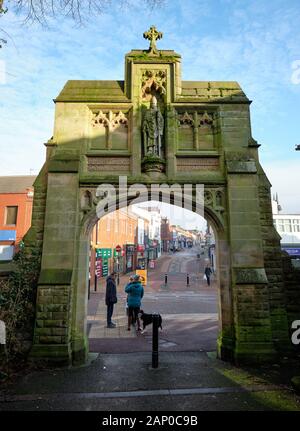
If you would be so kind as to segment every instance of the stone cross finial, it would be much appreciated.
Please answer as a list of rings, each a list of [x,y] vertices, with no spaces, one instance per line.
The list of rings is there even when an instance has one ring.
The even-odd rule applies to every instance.
[[[155,26],[151,26],[149,30],[148,31],[143,33],[143,36],[144,38],[149,40],[150,42],[149,53],[152,54],[158,55],[159,53],[156,47],[156,40],[160,39],[163,37],[163,33],[162,32],[158,32]]]

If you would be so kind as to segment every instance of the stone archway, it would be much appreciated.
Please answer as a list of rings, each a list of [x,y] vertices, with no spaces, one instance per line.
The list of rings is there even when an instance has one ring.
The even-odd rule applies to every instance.
[[[152,51],[134,50],[125,56],[125,81],[68,81],[56,100],[54,135],[47,144],[47,160],[36,181],[32,225],[26,239],[28,247],[42,247],[42,259],[37,298],[37,312],[32,356],[67,363],[84,362],[88,349],[85,333],[86,303],[87,299],[86,286],[89,230],[95,221],[96,189],[102,183],[116,188],[120,176],[126,176],[129,185],[140,184],[147,188],[152,184],[204,185],[205,215],[216,228],[219,245],[221,330],[218,342],[218,350],[220,358],[238,361],[259,362],[270,360],[290,347],[279,240],[272,222],[270,186],[259,162],[257,142],[251,137],[249,101],[237,82],[196,82],[182,81],[180,71],[181,56],[173,51]],[[151,77],[151,89],[161,89],[159,103],[151,107],[145,87],[145,76]],[[120,194],[117,199],[118,205],[127,205]],[[163,146],[163,152],[151,151],[157,145]],[[142,126],[147,121],[147,128]]]
[[[233,360],[234,335],[234,331],[232,307],[232,301],[230,273],[230,257],[228,240],[226,237],[226,228],[223,222],[211,208],[207,207],[204,210],[204,217],[209,221],[215,232],[217,242],[218,278],[217,282],[218,286],[218,293],[219,335],[217,344],[219,357],[229,360]],[[88,278],[90,237],[93,227],[98,219],[94,208],[84,215],[80,230],[78,259],[78,263],[76,267],[76,292],[74,292],[73,310],[72,313],[74,317],[73,326],[73,334],[77,336],[72,340],[73,346],[72,350],[73,354],[73,360],[80,362],[84,361],[88,350],[88,345],[86,325],[88,293],[87,289],[88,283]],[[126,201],[117,202],[116,209],[126,206]],[[84,196],[86,191],[81,191]]]

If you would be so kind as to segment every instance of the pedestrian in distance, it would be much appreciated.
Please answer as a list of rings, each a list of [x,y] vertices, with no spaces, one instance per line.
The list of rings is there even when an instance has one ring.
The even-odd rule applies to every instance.
[[[132,282],[128,283],[125,288],[125,291],[128,295],[127,299],[128,303],[128,329],[130,332],[131,324],[137,324],[137,330],[141,332],[140,321],[138,315],[140,311],[141,303],[144,293],[144,289],[140,281],[139,275],[135,275]]]
[[[114,304],[117,303],[117,294],[115,276],[116,276],[115,272],[113,272],[107,277],[106,282],[106,293],[105,300],[107,308],[107,326],[108,328],[112,328],[116,327],[116,324],[111,320],[112,318],[114,308]]]
[[[210,286],[210,279],[212,272],[211,268],[210,267],[208,263],[205,268],[205,271],[204,271],[207,282],[207,285]]]

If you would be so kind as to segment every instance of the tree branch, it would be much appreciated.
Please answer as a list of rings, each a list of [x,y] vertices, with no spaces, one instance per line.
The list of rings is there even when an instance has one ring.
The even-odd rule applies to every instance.
[[[0,14],[5,12],[10,9],[16,13],[25,16],[24,21],[26,23],[32,23],[37,22],[42,25],[46,25],[49,18],[62,16],[63,17],[70,17],[77,24],[81,24],[90,17],[103,14],[112,4],[112,0],[0,0]],[[152,9],[159,7],[163,4],[165,0],[139,0],[142,2],[148,7]],[[114,0],[114,4],[118,2],[120,7],[124,7],[129,4],[127,0]]]

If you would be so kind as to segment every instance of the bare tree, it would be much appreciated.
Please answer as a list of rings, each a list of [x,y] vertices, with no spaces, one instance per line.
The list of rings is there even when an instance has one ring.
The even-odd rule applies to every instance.
[[[10,10],[25,17],[25,22],[38,22],[43,25],[46,25],[48,19],[62,16],[67,17],[71,17],[75,23],[80,24],[92,16],[104,13],[113,4],[117,4],[121,7],[125,7],[129,5],[128,0],[0,0],[0,15]],[[142,2],[148,7],[153,9],[154,8],[161,5],[165,0],[139,0]]]
[[[5,14],[11,11],[23,17],[23,24],[30,23],[28,24],[38,23],[43,26],[46,26],[49,19],[62,18],[60,17],[71,18],[75,24],[80,25],[93,16],[102,14],[106,12],[112,4],[117,5],[121,8],[130,7],[130,0],[0,0],[0,19]],[[167,0],[137,0],[150,9],[161,6]],[[1,35],[4,35],[12,40],[8,33],[0,26],[0,47],[1,50],[3,44],[8,42],[5,39],[1,38]]]

